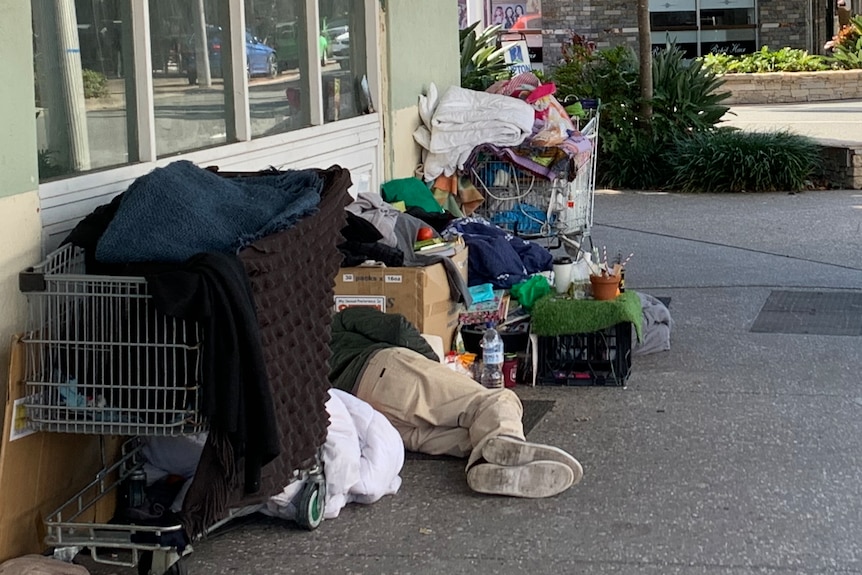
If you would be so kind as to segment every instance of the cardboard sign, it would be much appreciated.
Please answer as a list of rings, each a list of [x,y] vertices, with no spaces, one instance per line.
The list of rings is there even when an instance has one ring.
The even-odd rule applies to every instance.
[[[421,332],[441,336],[445,350],[450,349],[458,321],[458,316],[462,305],[452,301],[446,272],[442,262],[426,267],[360,267],[342,268],[336,277],[335,290],[335,309],[340,310],[352,306],[370,306],[386,313],[400,313]],[[467,280],[468,252],[466,248],[450,257],[462,275]]]
[[[505,49],[504,56],[504,60],[507,64],[513,76],[523,73],[532,71],[527,43],[523,40],[511,42],[504,42],[503,45]]]
[[[100,436],[90,435],[31,432],[16,414],[25,416],[21,399],[25,397],[24,374],[24,345],[16,335],[12,342],[0,457],[0,558],[0,562],[26,554],[41,554],[45,549],[44,537],[46,532],[43,519],[91,482],[102,468]],[[77,520],[82,522],[95,521],[106,522],[113,515],[113,501],[107,500],[82,514]],[[105,437],[106,457],[113,457],[119,445],[119,438]]]

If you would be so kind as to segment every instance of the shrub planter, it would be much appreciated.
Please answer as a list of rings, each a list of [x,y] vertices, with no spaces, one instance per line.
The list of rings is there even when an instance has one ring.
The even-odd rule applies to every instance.
[[[852,99],[862,99],[862,70],[837,70],[835,71],[726,74],[722,77],[726,80],[720,90],[731,92],[731,96],[721,103],[728,105],[786,103]]]

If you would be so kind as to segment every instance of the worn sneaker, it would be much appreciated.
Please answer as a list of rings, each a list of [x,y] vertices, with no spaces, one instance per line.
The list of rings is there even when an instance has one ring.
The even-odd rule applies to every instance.
[[[555,461],[537,461],[520,465],[508,466],[489,463],[482,463],[472,466],[467,473],[467,481],[470,488],[476,492],[499,495],[528,498],[541,498],[554,496],[564,491],[573,485],[574,478],[572,470],[566,465]]]
[[[554,461],[568,466],[574,474],[573,484],[579,483],[583,475],[582,465],[571,455],[562,449],[552,446],[529,442],[516,438],[505,436],[497,436],[488,440],[482,448],[482,456],[487,462],[505,466],[513,466],[522,465],[535,461]]]

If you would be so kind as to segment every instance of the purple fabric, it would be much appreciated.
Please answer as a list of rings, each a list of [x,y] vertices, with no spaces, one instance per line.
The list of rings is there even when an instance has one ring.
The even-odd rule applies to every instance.
[[[574,178],[579,168],[587,163],[593,148],[592,142],[576,131],[557,147],[544,147],[530,146],[528,141],[522,145],[514,147],[500,147],[488,144],[476,148],[467,164],[475,162],[477,155],[482,152],[488,153],[549,181],[565,175],[570,182]],[[540,164],[536,159],[543,159]]]

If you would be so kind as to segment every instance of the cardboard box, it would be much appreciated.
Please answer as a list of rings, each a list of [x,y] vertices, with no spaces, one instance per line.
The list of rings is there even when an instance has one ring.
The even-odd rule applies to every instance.
[[[371,306],[387,313],[400,313],[421,332],[441,336],[445,350],[449,350],[458,324],[458,315],[463,306],[450,298],[450,290],[444,265],[438,263],[427,267],[383,267],[369,266],[342,268],[336,278],[334,294],[336,311],[353,306]],[[466,247],[450,258],[467,281],[468,251]]]
[[[35,432],[26,428],[25,408],[19,400],[25,397],[24,374],[24,346],[16,336],[12,343],[8,386],[6,391],[2,438],[0,442],[0,563],[8,559],[31,553],[41,554],[46,548],[44,541],[46,532],[43,519],[91,482],[102,468],[100,436]],[[108,497],[76,520],[82,522],[106,522],[113,515],[113,498]],[[105,437],[106,458],[114,456],[121,438]]]

